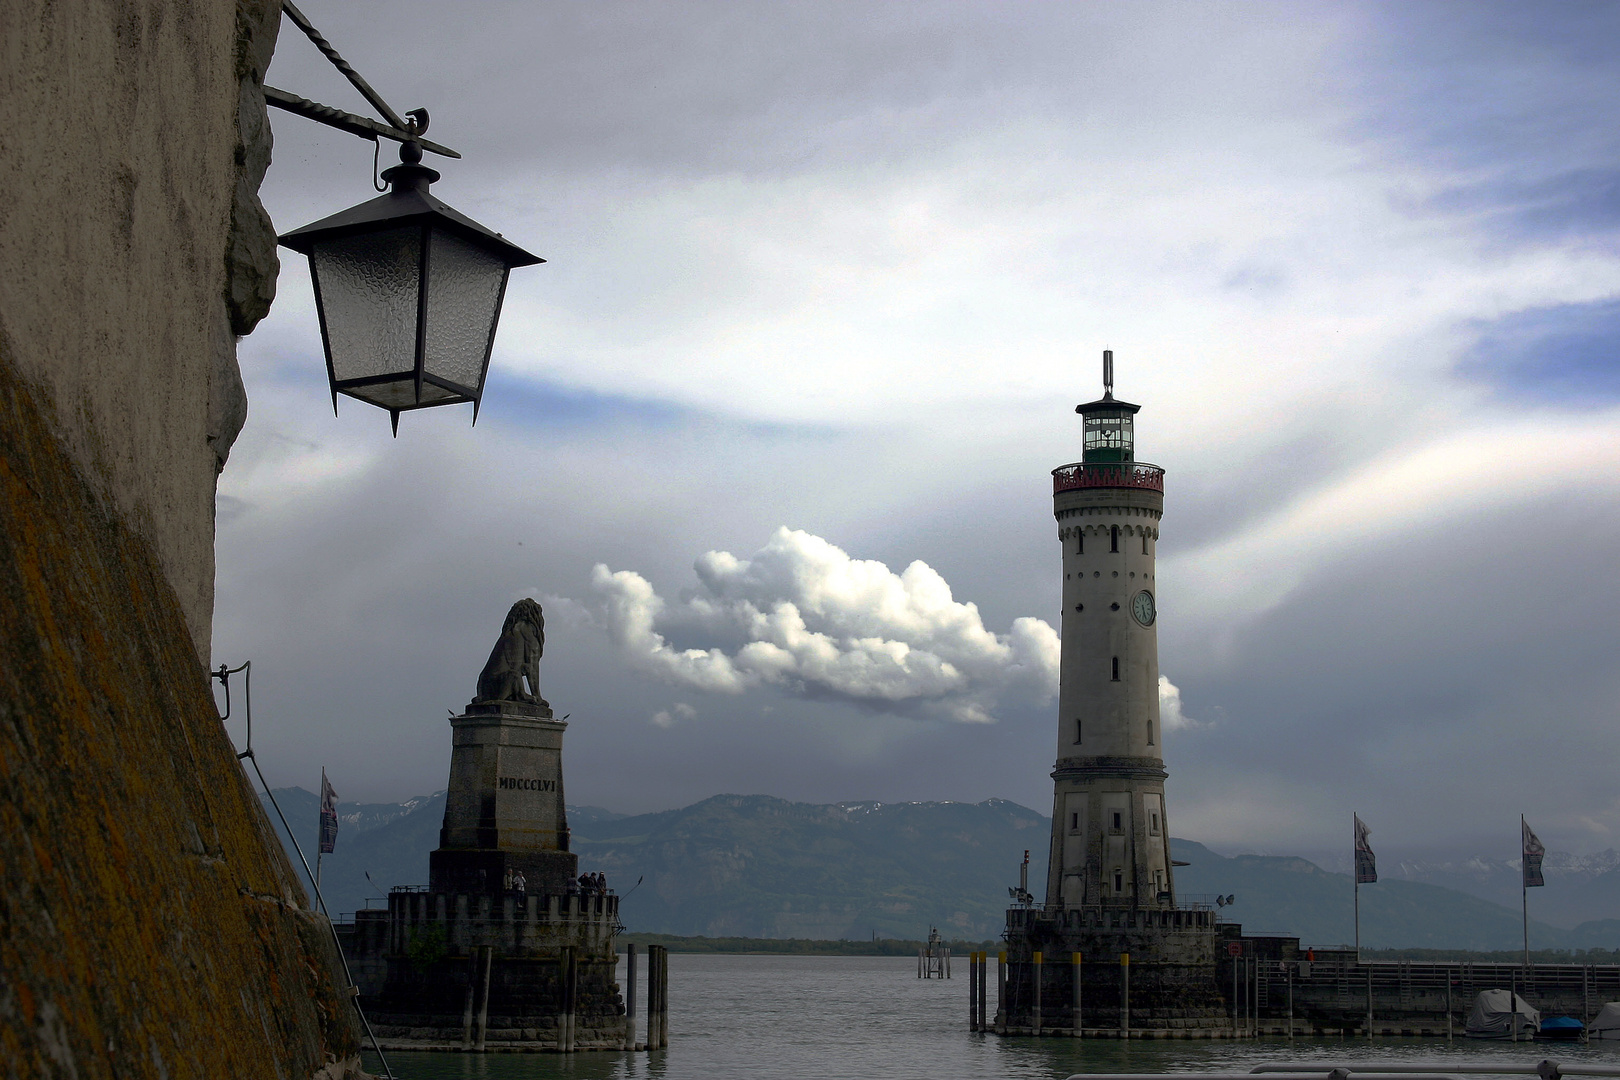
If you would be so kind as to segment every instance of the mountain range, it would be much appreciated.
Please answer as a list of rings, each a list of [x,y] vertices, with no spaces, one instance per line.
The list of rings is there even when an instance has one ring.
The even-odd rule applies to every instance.
[[[720,795],[677,810],[629,816],[593,807],[569,807],[569,822],[582,869],[604,872],[621,896],[621,918],[631,930],[680,935],[788,938],[921,938],[933,925],[949,936],[981,940],[998,936],[1025,849],[1029,849],[1032,892],[1043,889],[1050,819],[1010,801],[806,804],[760,795]],[[1516,866],[1477,860],[1459,864],[1398,864],[1361,891],[1361,941],[1368,948],[1512,949],[1522,942]],[[1300,857],[1263,855],[1220,856],[1197,842],[1172,839],[1178,893],[1184,900],[1236,897],[1221,913],[1253,933],[1284,933],[1321,947],[1350,943],[1354,938],[1351,879]],[[382,902],[389,886],[426,883],[428,852],[437,846],[444,805],[443,792],[398,803],[342,805],[337,850],[322,859],[322,889],[333,915]],[[1620,939],[1620,868],[1609,853],[1583,858],[1548,853],[1548,887],[1537,891],[1531,910],[1585,913],[1587,917],[1570,927],[1532,919],[1531,948],[1616,948]],[[274,792],[302,839],[312,866],[319,800],[299,787]]]

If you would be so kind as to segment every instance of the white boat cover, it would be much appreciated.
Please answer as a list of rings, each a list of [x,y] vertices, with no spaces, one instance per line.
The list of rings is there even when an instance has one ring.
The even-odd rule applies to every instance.
[[[1512,1039],[1516,1024],[1519,1039],[1527,1041],[1534,1038],[1540,1027],[1540,1013],[1520,996],[1503,989],[1488,989],[1477,995],[1470,1012],[1464,1034],[1471,1038]]]
[[[1592,1021],[1588,1030],[1590,1039],[1620,1039],[1620,1002],[1609,1002],[1604,1004],[1601,1010]]]

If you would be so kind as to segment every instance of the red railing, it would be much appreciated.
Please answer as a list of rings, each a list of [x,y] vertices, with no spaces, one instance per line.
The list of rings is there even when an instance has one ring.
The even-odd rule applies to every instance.
[[[1164,470],[1156,465],[1138,462],[1121,463],[1076,463],[1065,465],[1053,470],[1054,494],[1072,490],[1099,488],[1134,488],[1152,490],[1162,493]]]

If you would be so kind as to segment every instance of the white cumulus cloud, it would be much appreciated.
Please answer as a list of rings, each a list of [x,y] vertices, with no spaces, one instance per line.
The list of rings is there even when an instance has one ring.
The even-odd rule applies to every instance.
[[[1181,690],[1161,674],[1158,687],[1161,729],[1167,732],[1172,731],[1207,727],[1209,722],[1197,720],[1183,713]]]
[[[986,628],[975,604],[955,601],[948,583],[928,565],[917,560],[897,574],[881,562],[856,559],[819,536],[782,527],[749,559],[713,550],[696,559],[699,587],[672,604],[638,573],[596,565],[591,580],[610,639],[639,666],[680,685],[704,691],[734,693],[765,685],[808,697],[832,696],[895,712],[926,713],[964,722],[993,722],[995,708],[1004,702],[1043,703],[1056,694],[1060,648],[1058,635],[1046,621],[1018,617],[1004,635]],[[706,639],[707,647],[681,647],[670,642],[673,635]]]

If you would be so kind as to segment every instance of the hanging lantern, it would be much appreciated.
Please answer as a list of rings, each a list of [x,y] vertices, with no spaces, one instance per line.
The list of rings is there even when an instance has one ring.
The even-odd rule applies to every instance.
[[[421,164],[422,146],[413,139],[401,144],[401,164],[382,173],[391,190],[386,194],[279,237],[280,244],[309,257],[334,407],[340,393],[389,411],[395,435],[401,411],[472,402],[476,421],[509,270],[544,262],[430,195],[429,187],[441,174]]]

